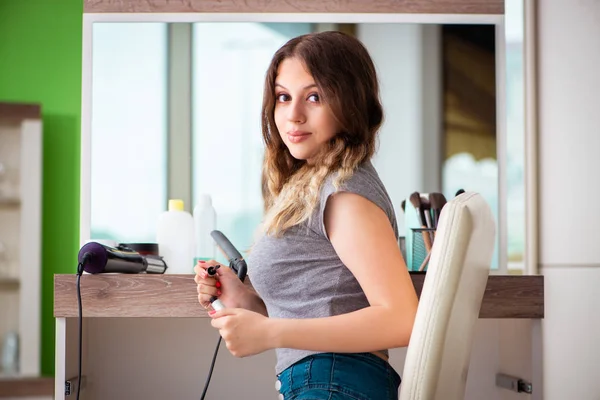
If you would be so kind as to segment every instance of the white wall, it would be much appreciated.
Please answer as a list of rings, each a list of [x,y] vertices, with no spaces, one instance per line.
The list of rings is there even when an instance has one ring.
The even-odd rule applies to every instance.
[[[597,229],[600,219],[596,204],[600,196],[600,180],[595,176],[600,169],[600,34],[600,2],[596,0],[539,0],[538,8],[539,140],[539,216],[540,268],[545,277],[545,318],[543,322],[544,400],[582,399],[600,399],[600,382],[598,368],[600,357],[600,319],[597,311],[600,306],[600,257]]]

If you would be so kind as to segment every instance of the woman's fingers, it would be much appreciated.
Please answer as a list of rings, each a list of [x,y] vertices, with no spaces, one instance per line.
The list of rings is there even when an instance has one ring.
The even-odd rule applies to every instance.
[[[220,294],[220,290],[215,286],[206,285],[202,283],[201,283],[197,285],[197,293],[200,294],[205,294],[211,296],[219,296]]]
[[[194,280],[196,284],[205,284],[211,286],[216,286],[218,282],[216,278],[210,277],[205,276],[207,275],[195,275]]]
[[[217,297],[221,295],[221,282],[216,278],[222,274],[218,273],[212,276],[208,274],[207,270],[211,267],[215,267],[218,266],[218,269],[212,268],[215,272],[225,268],[214,260],[204,262],[200,260],[194,268],[195,275],[194,280],[197,285],[198,301],[207,310],[211,305],[210,301],[213,297]]]
[[[200,304],[203,308],[207,309],[211,306],[211,302],[210,301],[212,297],[205,294],[199,294],[198,296],[198,300]]]
[[[194,268],[194,272],[199,275],[202,271],[206,271],[209,267],[219,265],[218,261],[213,260],[209,260],[211,261],[198,261],[198,262]]]

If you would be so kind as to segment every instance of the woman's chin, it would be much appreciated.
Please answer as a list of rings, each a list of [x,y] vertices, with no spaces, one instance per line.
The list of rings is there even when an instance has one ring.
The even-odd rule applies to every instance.
[[[305,151],[301,151],[297,149],[289,148],[290,153],[292,156],[293,157],[298,160],[305,161],[309,158],[310,158],[310,154],[309,153]]]

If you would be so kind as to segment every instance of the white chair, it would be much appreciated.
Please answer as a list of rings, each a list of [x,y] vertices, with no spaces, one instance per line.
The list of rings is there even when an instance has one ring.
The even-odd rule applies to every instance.
[[[494,248],[496,229],[491,209],[480,194],[467,192],[454,198],[445,205],[442,211],[420,300],[413,330],[407,352],[400,392],[400,400],[463,400],[464,395],[475,328],[488,278]]]

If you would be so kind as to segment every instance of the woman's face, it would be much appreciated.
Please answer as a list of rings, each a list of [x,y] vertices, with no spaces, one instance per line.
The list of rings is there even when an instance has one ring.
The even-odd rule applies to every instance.
[[[300,160],[305,160],[309,163],[325,144],[338,133],[340,128],[329,107],[322,103],[320,94],[313,78],[306,70],[302,61],[296,58],[287,58],[279,65],[275,85],[275,106],[274,117],[277,128],[282,139],[293,157]]]

